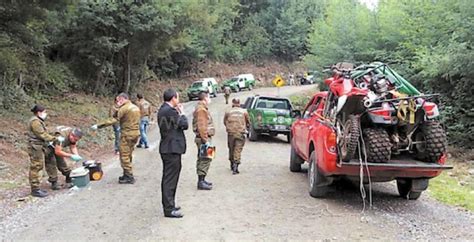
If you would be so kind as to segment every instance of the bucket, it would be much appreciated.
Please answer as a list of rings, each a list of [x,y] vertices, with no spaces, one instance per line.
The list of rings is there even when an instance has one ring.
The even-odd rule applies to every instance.
[[[100,162],[93,160],[90,160],[83,162],[83,166],[87,169],[89,170],[89,179],[92,181],[100,181],[103,176],[102,164]]]
[[[73,170],[72,171],[70,177],[72,178],[72,182],[74,186],[80,187],[84,187],[88,185],[90,181],[89,174],[89,170],[84,167],[80,167]]]

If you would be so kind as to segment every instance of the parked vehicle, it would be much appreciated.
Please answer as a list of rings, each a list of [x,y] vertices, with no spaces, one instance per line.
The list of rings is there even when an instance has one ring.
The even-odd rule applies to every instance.
[[[261,96],[258,95],[247,98],[242,107],[248,110],[251,125],[250,125],[248,137],[252,141],[257,141],[260,134],[268,134],[272,136],[276,136],[279,134],[287,135],[287,141],[290,142],[290,128],[296,117],[294,116],[299,114],[294,112],[293,107],[289,99],[285,98],[277,97]]]
[[[218,92],[218,84],[215,78],[204,78],[201,80],[193,82],[191,86],[187,88],[187,93],[189,100],[191,100],[198,97],[199,93],[206,91],[212,96],[210,97],[216,97]]]
[[[383,182],[396,180],[399,195],[408,199],[418,199],[423,191],[427,189],[430,178],[438,176],[443,170],[453,168],[445,165],[446,157],[446,151],[435,162],[426,162],[418,160],[408,154],[402,154],[395,156],[383,163],[373,161],[369,155],[363,157],[359,156],[343,162],[341,151],[337,146],[343,136],[334,121],[334,114],[326,107],[330,104],[330,92],[317,92],[306,106],[301,117],[294,122],[291,128],[291,140],[290,171],[295,172],[301,171],[301,166],[306,160],[309,164],[308,175],[310,195],[314,197],[324,197],[329,187],[334,181],[344,178],[360,181],[361,166],[363,170],[363,182],[367,184],[369,176],[372,182]],[[373,128],[369,128],[364,135],[356,149],[362,153],[377,146],[384,151],[383,144],[391,138],[381,134]],[[377,143],[370,140],[378,140],[382,142]]]
[[[244,89],[252,90],[255,87],[256,83],[255,77],[251,74],[241,74],[239,75],[231,78],[231,79],[224,81],[221,88],[223,89],[225,86],[229,86],[234,92],[238,92]]]

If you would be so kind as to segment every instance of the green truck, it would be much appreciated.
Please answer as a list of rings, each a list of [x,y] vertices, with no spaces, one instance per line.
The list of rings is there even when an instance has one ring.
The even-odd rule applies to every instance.
[[[287,142],[291,141],[290,131],[292,123],[294,122],[299,113],[293,109],[293,107],[289,99],[279,97],[261,96],[258,95],[247,98],[244,104],[242,104],[242,108],[244,108],[248,111],[250,119],[250,126],[248,135],[249,141],[257,141],[260,134],[268,134],[271,136],[276,136],[279,134],[287,135]]]
[[[211,97],[216,97],[218,92],[218,84],[215,78],[204,78],[200,80],[193,82],[191,86],[187,88],[187,93],[189,100],[193,100],[193,99],[198,97],[199,93],[203,92],[207,92],[209,93]]]
[[[239,75],[231,78],[231,79],[224,81],[221,87],[223,90],[225,86],[229,86],[233,92],[238,92],[244,89],[252,90],[254,86],[255,88],[256,82],[255,77],[251,74],[241,74]]]

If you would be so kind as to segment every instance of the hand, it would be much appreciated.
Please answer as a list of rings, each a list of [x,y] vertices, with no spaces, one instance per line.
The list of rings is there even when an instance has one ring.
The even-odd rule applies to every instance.
[[[65,138],[61,136],[57,136],[59,137],[56,137],[57,141],[61,143],[63,143],[65,140]]]
[[[70,157],[73,161],[77,162],[83,159],[82,158],[82,157],[76,154],[74,154]]]
[[[182,104],[180,102],[176,107],[177,110],[179,114],[183,115],[184,113],[184,108]]]
[[[95,132],[98,128],[98,126],[99,125],[95,124],[91,126],[90,129],[94,130]]]

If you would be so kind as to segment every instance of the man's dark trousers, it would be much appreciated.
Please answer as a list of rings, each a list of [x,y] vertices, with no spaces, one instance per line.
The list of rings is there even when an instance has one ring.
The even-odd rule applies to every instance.
[[[165,214],[171,212],[175,207],[175,196],[177,188],[177,184],[179,179],[181,168],[181,154],[160,154],[163,162],[163,174],[161,183],[162,197],[162,203]]]

